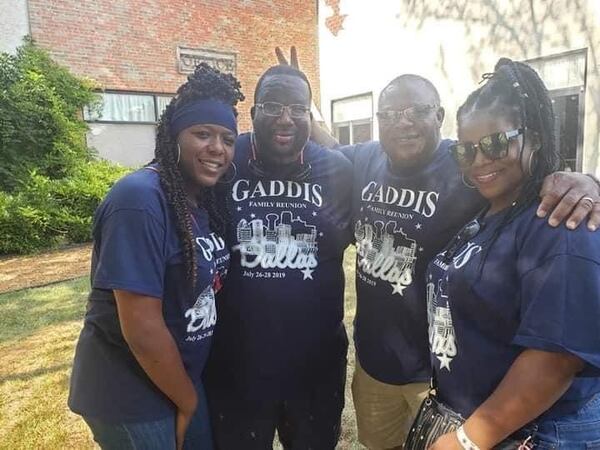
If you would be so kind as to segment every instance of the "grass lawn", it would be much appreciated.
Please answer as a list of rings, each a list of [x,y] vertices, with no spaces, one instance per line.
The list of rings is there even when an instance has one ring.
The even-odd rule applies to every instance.
[[[44,287],[0,295],[0,450],[65,449],[93,449],[94,445],[87,428],[79,417],[71,413],[66,406],[69,378],[75,342],[81,328],[89,282],[87,277]],[[338,449],[363,449],[356,441],[356,429],[350,391],[350,383],[354,365],[354,354],[351,347],[346,390],[346,406],[343,416],[344,428]],[[354,268],[354,249],[346,253],[345,266],[347,276],[346,303],[346,323],[351,336],[351,323],[355,309]]]

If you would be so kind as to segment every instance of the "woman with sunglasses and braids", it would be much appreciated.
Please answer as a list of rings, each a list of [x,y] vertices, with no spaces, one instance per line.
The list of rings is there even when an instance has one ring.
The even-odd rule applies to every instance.
[[[467,420],[458,430],[439,437],[430,449],[451,449],[530,448],[534,442],[537,449],[582,449],[600,447],[600,334],[597,327],[600,314],[600,235],[581,227],[571,232],[564,227],[552,228],[535,214],[540,186],[544,177],[557,169],[560,161],[555,144],[552,104],[545,86],[535,71],[525,64],[501,58],[493,73],[485,76],[485,84],[470,95],[457,113],[459,141],[449,150],[463,172],[464,181],[473,185],[488,202],[488,206],[429,265],[427,281],[430,350],[438,399]]]
[[[122,179],[110,191],[96,212],[93,231],[94,243],[91,274],[91,288],[83,330],[78,341],[71,380],[69,403],[71,409],[82,416],[93,432],[94,438],[103,449],[212,449],[212,443],[207,408],[201,378],[216,320],[215,295],[226,272],[229,258],[223,239],[228,221],[225,199],[216,194],[214,186],[227,171],[232,160],[237,129],[235,104],[244,99],[236,78],[201,64],[179,89],[159,121],[154,162]]]

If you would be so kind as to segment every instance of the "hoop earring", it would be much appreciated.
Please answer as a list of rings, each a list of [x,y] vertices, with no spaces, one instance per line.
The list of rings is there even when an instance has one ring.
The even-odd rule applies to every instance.
[[[464,173],[461,176],[462,182],[464,185],[470,189],[474,189],[477,188],[473,185],[469,184],[466,180]]]
[[[537,162],[536,160],[534,164],[534,156],[537,152],[537,150],[535,151],[533,151],[530,155],[528,163],[528,176],[533,176],[533,165],[538,163]]]
[[[177,143],[177,147],[178,151],[177,154],[176,165],[179,165],[181,154],[181,149],[179,143]]]
[[[236,163],[232,161],[227,171],[224,175],[226,175],[229,171],[229,169],[233,168],[233,173],[229,178],[225,180],[222,176],[217,182],[221,184],[229,184],[236,178],[237,174],[237,168]]]

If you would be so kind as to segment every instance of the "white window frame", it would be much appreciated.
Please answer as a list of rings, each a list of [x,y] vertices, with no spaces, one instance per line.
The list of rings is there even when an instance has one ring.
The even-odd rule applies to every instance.
[[[152,120],[122,120],[97,118],[88,107],[84,107],[83,113],[83,117],[86,122],[91,123],[126,124],[140,124],[144,125],[153,124],[157,124],[164,109],[168,103],[168,101],[163,103],[159,99],[167,98],[171,99],[175,94],[159,93],[154,93],[130,91],[107,90],[105,91],[97,92],[96,94],[102,97],[106,94],[113,95],[148,97],[152,99]]]
[[[578,122],[576,158],[575,166],[577,171],[581,172],[583,168],[584,121],[585,117],[585,98],[587,79],[588,49],[584,48],[569,51],[557,54],[547,55],[524,61],[535,69],[547,85],[548,91],[551,98],[554,104],[554,98],[563,96],[578,95]],[[567,80],[556,84],[551,84],[544,78],[551,78],[544,74],[546,67],[554,63],[559,63],[565,61],[568,72]],[[575,63],[574,65],[569,67],[569,60]],[[557,82],[553,78],[551,82]],[[559,144],[559,140],[557,140],[557,147]]]
[[[356,125],[370,124],[370,131],[371,141],[373,138],[373,92],[365,92],[360,94],[350,96],[331,100],[332,131],[335,137],[339,140],[338,128],[347,126],[349,129],[349,141],[350,145],[355,144],[353,126]],[[370,117],[364,117],[343,121],[335,122],[335,109],[336,103],[346,102],[363,98],[364,97],[369,97],[370,103]]]

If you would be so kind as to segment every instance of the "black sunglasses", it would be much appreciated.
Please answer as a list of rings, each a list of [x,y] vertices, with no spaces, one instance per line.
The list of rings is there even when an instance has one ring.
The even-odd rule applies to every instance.
[[[481,214],[477,218],[466,224],[457,235],[454,236],[454,237],[446,248],[445,253],[442,259],[442,263],[448,264],[452,261],[461,247],[478,234],[484,226],[480,219]]]
[[[524,128],[520,128],[504,132],[494,133],[484,137],[477,143],[467,142],[459,142],[449,145],[449,151],[451,155],[461,167],[467,167],[473,164],[478,148],[485,157],[491,160],[495,160],[505,158],[508,154],[510,140],[524,134]]]

